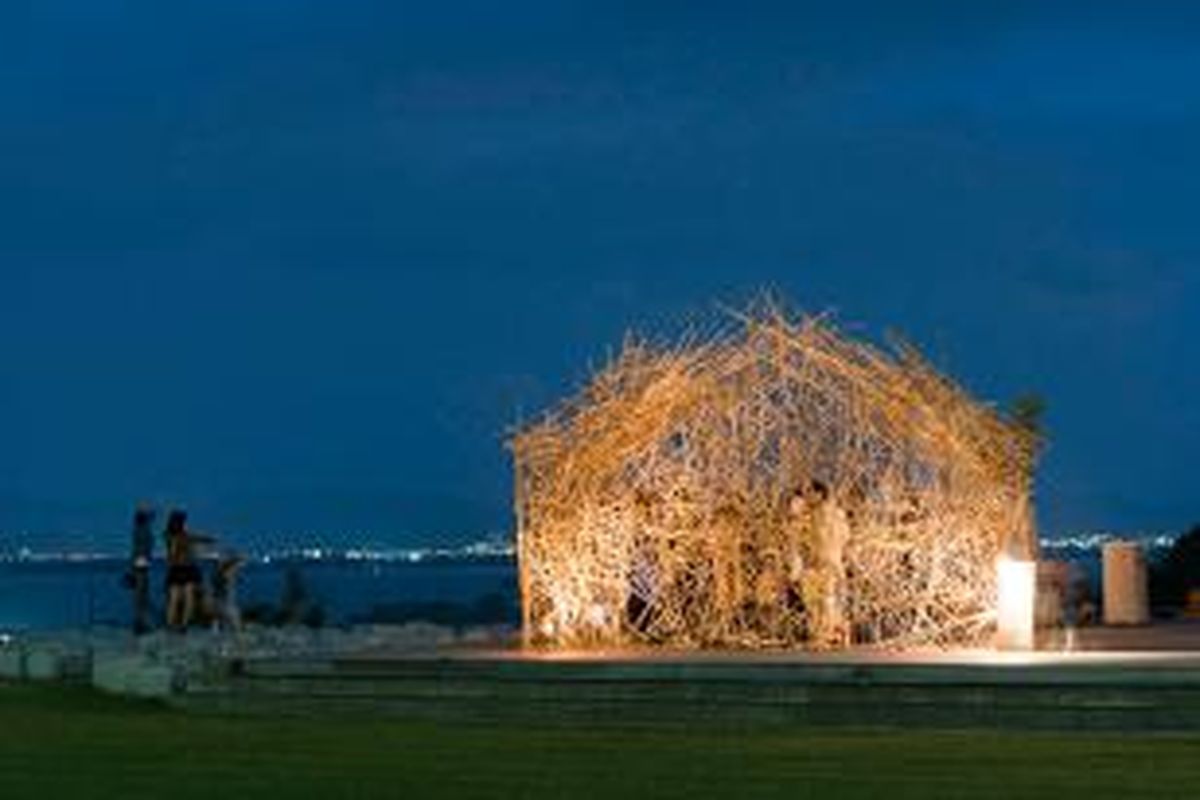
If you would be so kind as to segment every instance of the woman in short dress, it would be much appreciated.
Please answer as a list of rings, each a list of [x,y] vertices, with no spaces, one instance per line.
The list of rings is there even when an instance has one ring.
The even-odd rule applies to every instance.
[[[187,630],[194,616],[198,591],[202,581],[201,571],[195,562],[195,545],[213,541],[209,538],[191,533],[187,528],[187,513],[181,510],[174,510],[169,514],[165,532],[167,563],[167,624],[169,628],[182,632]]]

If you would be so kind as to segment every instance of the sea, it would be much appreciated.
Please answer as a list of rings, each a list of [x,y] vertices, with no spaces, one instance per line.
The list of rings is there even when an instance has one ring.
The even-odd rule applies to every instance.
[[[238,598],[243,611],[269,616],[289,604],[301,606],[299,614],[322,625],[345,625],[357,623],[392,623],[423,619],[448,624],[515,623],[517,616],[516,568],[511,560],[449,560],[424,562],[386,561],[289,561],[253,562],[245,565],[238,583]],[[122,581],[127,562],[113,559],[78,562],[0,562],[0,631],[14,632],[129,625],[132,597]],[[160,617],[165,594],[163,566],[156,563],[151,576],[153,603]]]
[[[456,626],[478,624],[516,624],[519,614],[516,568],[512,559],[499,557],[474,559],[450,558],[413,562],[402,560],[257,560],[246,565],[238,582],[238,601],[244,612],[269,622],[301,588],[300,616],[317,625],[339,625],[425,621]],[[85,561],[0,561],[0,633],[128,625],[133,598],[121,581],[127,567],[123,559],[97,559]],[[1044,556],[1074,563],[1090,592],[1098,596],[1100,580],[1100,552],[1096,546],[1050,550]],[[154,608],[160,619],[165,594],[163,565],[154,565],[151,580]],[[1150,547],[1152,560],[1163,551]]]

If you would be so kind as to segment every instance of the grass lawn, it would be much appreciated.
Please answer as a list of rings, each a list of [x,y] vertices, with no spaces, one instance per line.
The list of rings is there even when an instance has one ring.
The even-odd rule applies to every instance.
[[[880,798],[1195,798],[1200,797],[1200,738],[970,733],[798,731],[725,734],[710,730],[592,730],[464,725],[444,726],[378,718],[286,719],[193,716],[157,706],[102,697],[85,690],[0,684],[0,796],[2,800],[112,797],[223,800],[263,798],[599,798]]]

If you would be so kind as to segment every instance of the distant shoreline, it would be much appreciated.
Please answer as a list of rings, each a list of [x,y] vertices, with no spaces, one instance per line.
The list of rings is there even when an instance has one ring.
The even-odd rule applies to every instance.
[[[515,561],[515,554],[495,554],[485,555],[463,554],[431,554],[416,558],[401,556],[388,556],[366,557],[337,554],[314,557],[297,554],[278,554],[256,555],[252,554],[245,557],[249,563],[259,565],[282,565],[291,564],[316,565],[355,565],[359,564],[414,565],[510,564]],[[128,557],[107,553],[93,554],[49,554],[30,557],[16,557],[0,556],[0,567],[11,566],[31,567],[44,566],[55,568],[97,566],[124,566],[128,561]],[[151,559],[152,565],[161,565],[166,562],[161,556]],[[215,560],[216,554],[209,556],[201,556],[200,561]]]
[[[320,546],[311,546],[243,553],[248,561],[259,564],[290,563],[317,564],[324,563],[343,564],[366,563],[396,564],[411,563],[509,563],[516,559],[516,547],[506,540],[492,540],[455,547],[378,548],[370,547],[329,548]],[[1175,541],[1176,535],[1139,533],[1132,534],[1100,533],[1044,538],[1039,542],[1044,555],[1073,558],[1097,556],[1105,543],[1117,540],[1133,540],[1141,543],[1150,555],[1169,549]],[[29,548],[0,552],[0,565],[20,565],[51,564],[57,566],[125,562],[128,557],[120,553],[105,551],[35,551]],[[155,563],[161,563],[160,557],[154,559]]]

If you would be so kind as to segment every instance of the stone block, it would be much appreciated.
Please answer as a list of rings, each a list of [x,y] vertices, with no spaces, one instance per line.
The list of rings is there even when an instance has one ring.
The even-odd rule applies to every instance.
[[[182,688],[179,672],[169,664],[155,662],[137,655],[107,655],[97,657],[92,664],[91,682],[96,689],[110,693],[136,697],[157,698],[167,697]]]
[[[23,646],[16,642],[11,642],[0,647],[0,679],[9,680],[21,680],[25,678],[25,664],[26,656]]]

